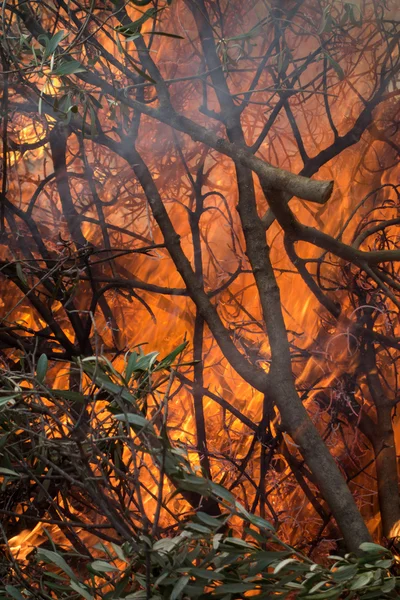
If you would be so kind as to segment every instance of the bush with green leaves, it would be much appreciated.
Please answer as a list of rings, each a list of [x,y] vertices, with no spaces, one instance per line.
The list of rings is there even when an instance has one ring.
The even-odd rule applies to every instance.
[[[396,577],[393,556],[389,550],[371,543],[363,544],[358,555],[330,556],[328,566],[319,565],[284,542],[268,521],[247,511],[227,489],[201,476],[201,471],[191,464],[185,445],[171,442],[167,417],[169,396],[185,344],[181,344],[174,352],[160,360],[157,353],[134,352],[127,356],[122,373],[105,357],[95,356],[77,360],[69,381],[80,380],[78,389],[61,390],[51,387],[47,359],[42,355],[27,376],[26,371],[4,373],[0,417],[0,473],[3,479],[0,497],[4,554],[0,562],[3,579],[0,589],[0,599],[26,600],[32,598],[70,600],[218,599],[229,600],[255,595],[261,598],[347,599],[397,598],[400,591],[400,578]],[[9,541],[13,534],[40,523],[42,527],[39,546],[21,559]],[[173,516],[172,502],[178,494],[193,507],[189,512]],[[165,491],[166,480],[175,489],[171,494]]]

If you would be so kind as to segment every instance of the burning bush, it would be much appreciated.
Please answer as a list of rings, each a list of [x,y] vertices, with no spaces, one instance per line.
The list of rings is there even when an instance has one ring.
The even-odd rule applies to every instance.
[[[39,573],[29,555],[33,544],[46,553],[68,545],[76,578],[88,574],[81,556],[98,560],[94,539],[118,545],[139,530],[155,544],[200,509],[212,519],[225,519],[212,485],[223,486],[251,514],[272,523],[282,541],[322,563],[327,554],[358,553],[361,544],[381,543],[395,551],[400,525],[397,453],[399,262],[399,114],[400,24],[398,1],[240,0],[57,0],[33,2],[10,0],[1,10],[1,145],[0,258],[2,279],[0,349],[5,434],[2,447],[4,539],[15,559],[13,576],[29,568],[40,588]],[[147,341],[146,355],[134,349]]]
[[[174,361],[185,345],[158,362],[155,354],[131,353],[123,373],[119,373],[105,357],[86,357],[75,368],[86,375],[86,387],[80,392],[52,389],[46,385],[46,355],[39,359],[30,389],[26,389],[26,373],[15,373],[7,396],[3,397],[0,424],[2,490],[0,501],[10,519],[4,528],[3,585],[0,589],[6,598],[86,598],[164,599],[191,598],[240,598],[254,593],[259,597],[339,598],[343,597],[394,598],[400,589],[400,579],[390,574],[395,562],[389,550],[372,543],[361,544],[361,554],[329,557],[333,565],[327,568],[317,564],[282,541],[268,521],[247,511],[227,489],[204,478],[200,468],[193,468],[185,448],[170,441],[167,414],[173,380],[176,375]],[[171,496],[178,496],[181,502],[197,503],[198,508],[180,519],[171,511]],[[40,531],[24,530],[7,541],[8,531],[33,523],[41,524]],[[217,517],[203,511],[211,500],[221,509]],[[167,482],[174,482],[174,491],[165,497]]]

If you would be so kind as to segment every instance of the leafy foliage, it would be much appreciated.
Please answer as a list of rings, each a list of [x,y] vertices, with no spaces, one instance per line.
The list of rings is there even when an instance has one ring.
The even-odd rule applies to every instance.
[[[187,344],[182,344],[159,361],[157,352],[129,354],[122,374],[107,358],[94,356],[81,359],[78,364],[88,378],[91,398],[107,398],[105,411],[111,416],[106,436],[97,423],[94,410],[90,432],[97,439],[92,445],[75,440],[71,432],[63,438],[54,436],[47,427],[41,433],[48,457],[38,470],[38,454],[24,431],[20,431],[21,417],[38,433],[38,396],[45,394],[45,406],[51,397],[68,412],[72,402],[79,402],[81,407],[88,403],[89,394],[45,388],[45,376],[49,378],[47,361],[40,357],[32,381],[34,389],[26,393],[20,381],[19,392],[9,405],[4,404],[0,414],[1,424],[3,497],[31,470],[28,476],[38,480],[38,472],[44,475],[39,488],[50,490],[51,475],[58,471],[67,473],[74,485],[85,489],[87,500],[96,501],[82,464],[73,471],[73,464],[76,448],[87,454],[89,464],[97,464],[96,457],[113,464],[107,472],[109,483],[116,474],[121,481],[126,475],[115,453],[117,440],[122,441],[121,456],[129,451],[140,456],[143,463],[148,457],[160,482],[166,474],[174,483],[177,493],[195,492],[218,503],[222,512],[214,517],[200,508],[163,531],[144,511],[137,515],[136,527],[130,529],[128,535],[119,535],[118,527],[127,525],[120,516],[117,524],[113,519],[113,493],[118,486],[93,489],[103,495],[97,501],[97,508],[105,524],[111,517],[110,530],[113,534],[95,544],[95,554],[85,554],[72,542],[86,526],[69,526],[69,544],[59,542],[47,528],[48,544],[43,544],[25,560],[17,560],[8,549],[8,572],[1,589],[1,598],[25,599],[33,597],[67,599],[77,598],[109,600],[211,598],[231,600],[255,593],[259,597],[319,599],[332,598],[395,598],[400,590],[400,579],[392,574],[394,561],[390,551],[376,544],[363,544],[360,555],[330,556],[330,566],[320,566],[282,541],[270,523],[259,516],[250,513],[223,487],[204,478],[191,463],[185,448],[170,441],[165,422],[166,402],[160,405],[155,413],[148,409],[150,396],[161,390],[174,375],[174,369]],[[133,506],[139,504],[138,480],[126,478]],[[160,494],[155,513],[161,508],[162,498]],[[67,442],[70,454],[61,451]],[[50,504],[45,512],[55,515]]]
[[[176,363],[180,363],[185,343],[160,361],[157,353],[131,352],[124,367],[105,356],[90,356],[98,341],[94,324],[76,321],[77,311],[70,308],[92,274],[94,252],[82,227],[84,212],[68,209],[70,189],[64,185],[58,192],[68,224],[71,242],[78,250],[66,263],[60,256],[58,266],[44,271],[51,262],[32,217],[33,203],[26,213],[7,200],[7,209],[25,221],[42,257],[39,268],[32,268],[31,250],[20,245],[26,260],[3,264],[3,272],[41,312],[45,324],[39,334],[5,337],[6,350],[24,350],[27,364],[3,376],[0,401],[1,455],[1,509],[8,519],[3,532],[5,581],[3,592],[6,598],[150,598],[217,597],[231,599],[255,592],[260,596],[317,598],[396,597],[398,585],[391,555],[381,546],[363,545],[361,556],[335,557],[330,567],[319,566],[284,543],[266,520],[245,510],[228,490],[202,477],[179,442],[174,441],[167,424],[168,405],[172,397]],[[17,3],[18,11],[4,6],[5,23],[3,73],[20,73],[6,80],[17,100],[4,96],[3,113],[35,114],[51,137],[76,135],[82,155],[87,141],[105,147],[126,160],[126,147],[135,147],[135,132],[139,132],[140,113],[158,116],[198,141],[198,132],[206,135],[212,148],[219,150],[222,137],[213,142],[213,130],[177,117],[154,62],[150,48],[156,35],[186,40],[175,33],[155,30],[171,0],[148,9],[149,0],[130,0],[142,16],[132,21],[122,1],[114,0],[113,5],[92,3],[82,28],[76,12],[67,10],[68,19],[56,19],[54,23],[39,2],[31,12],[29,3]],[[363,98],[364,120],[345,136],[336,127],[329,99],[338,97],[336,86],[358,76],[349,57],[365,19],[357,4],[323,1],[321,19],[310,18],[307,10],[300,18],[315,41],[314,52],[296,55],[289,39],[301,35],[275,9],[237,35],[225,37],[222,19],[215,38],[216,56],[228,78],[243,59],[255,64],[261,33],[273,28],[275,43],[259,64],[258,73],[272,73],[271,97],[264,100],[266,111],[277,117],[282,106],[286,111],[307,174],[326,159],[308,155],[296,121],[289,99],[298,96],[300,107],[317,91],[324,99],[324,107],[335,140],[352,145],[369,126],[369,118],[398,74],[396,61],[390,60],[398,32],[387,18],[363,28],[380,30],[386,45],[371,96]],[[49,359],[67,356],[73,363],[67,390],[53,387]],[[98,10],[105,8],[116,18],[111,24],[115,54],[103,47],[102,28],[97,26]],[[239,110],[247,112],[253,92],[258,95],[254,105],[262,104],[263,80],[258,76],[247,91],[234,94]],[[17,536],[39,524],[36,553],[19,557]],[[60,302],[73,329],[56,329],[52,311],[46,308]],[[94,299],[82,313],[94,314],[102,297],[104,316],[109,320],[104,288],[98,293],[93,285]],[[198,509],[174,516],[169,505],[178,495]],[[73,165],[57,153],[53,143],[54,170],[58,180]],[[203,82],[202,114],[207,116],[207,81],[219,68],[192,78]],[[106,222],[94,181],[90,190],[96,204],[100,224]],[[268,119],[259,138],[254,140],[254,149],[262,144],[273,122]],[[88,175],[102,172],[89,150]],[[171,89],[189,79],[186,73],[167,82]],[[204,176],[199,168],[193,187],[196,194]],[[26,147],[11,135],[10,151]],[[164,234],[167,249],[174,248],[175,238]],[[108,252],[111,238],[103,227],[104,247]],[[197,207],[190,220],[198,223],[203,209]],[[339,144],[325,154],[333,156],[347,146]],[[209,322],[216,322],[213,304],[208,305]],[[131,165],[140,180],[139,164],[132,155]],[[271,111],[273,96],[278,96],[281,108]],[[369,307],[371,298],[359,297],[360,307]],[[3,168],[3,192],[7,189],[7,169]],[[2,149],[6,150],[7,125],[5,121]],[[222,332],[229,343],[233,332],[227,328]],[[39,358],[30,365],[40,340]],[[148,94],[148,83],[156,85],[155,93]],[[194,300],[197,294],[188,288],[184,291]],[[316,78],[301,77],[310,69]],[[250,367],[243,355],[238,364]],[[132,279],[121,284],[130,291]],[[259,491],[265,483],[260,476]],[[138,298],[133,290],[128,298]],[[227,107],[221,102],[221,115]]]

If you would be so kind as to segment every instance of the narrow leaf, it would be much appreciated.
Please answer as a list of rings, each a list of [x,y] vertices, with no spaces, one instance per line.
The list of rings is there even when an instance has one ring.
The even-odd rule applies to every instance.
[[[39,359],[36,366],[36,377],[37,379],[41,384],[44,380],[47,372],[48,366],[48,359],[46,355],[47,354],[42,354],[39,358]]]
[[[171,593],[170,600],[177,600],[177,599],[181,594],[189,581],[190,577],[188,576],[183,576],[178,580],[173,589]]]
[[[16,394],[12,394],[5,396],[0,396],[0,407],[2,407],[8,404],[9,402],[14,400],[20,394],[14,393]],[[15,402],[11,402],[11,404],[15,404]]]
[[[62,76],[69,75],[86,71],[82,66],[80,62],[76,60],[70,60],[68,61],[64,61],[59,64],[53,72],[57,76]]]
[[[11,585],[6,585],[5,588],[6,592],[16,600],[26,600],[24,597],[17,588]]]
[[[71,579],[76,581],[76,577],[75,574],[69,566],[61,555],[53,551],[48,550],[40,548],[37,553],[37,558],[42,561],[52,563],[59,567],[62,571],[68,575]]]
[[[172,365],[172,364],[175,360],[179,354],[181,354],[186,347],[188,343],[184,342],[178,346],[169,354],[163,358],[157,366],[156,370],[159,370],[164,369]]]
[[[166,32],[156,31],[153,31],[149,32],[145,32],[152,35],[155,35],[164,36],[177,39],[185,39],[184,37],[176,34]]]
[[[159,354],[160,353],[155,351],[143,356],[138,359],[135,365],[135,371],[145,371],[149,370],[153,366]]]
[[[20,478],[22,476],[16,472],[10,469],[2,467],[0,467],[0,475],[4,475],[7,476]]]
[[[131,413],[125,414],[122,413],[120,414],[113,415],[116,420],[127,422],[130,424],[135,425],[142,428],[151,426],[151,423],[145,418],[141,415]]]
[[[132,36],[140,32],[142,26],[148,19],[152,17],[158,12],[156,8],[151,8],[146,11],[140,18],[126,25],[123,25],[116,27],[116,31],[120,33],[126,37]]]
[[[93,600],[93,596],[89,593],[88,589],[79,583],[78,583],[74,581],[70,581],[70,586],[74,591],[78,592],[81,596],[85,598],[85,600]]]
[[[350,590],[358,590],[365,587],[370,584],[371,581],[373,580],[374,576],[373,572],[367,572],[359,575],[355,577],[353,582],[350,587]]]
[[[53,389],[52,392],[53,395],[58,396],[65,399],[70,400],[74,402],[80,402],[84,403],[85,401],[85,396],[81,393],[68,390]]]
[[[101,572],[119,571],[118,567],[115,566],[105,561],[97,560],[90,564],[91,568],[96,571]]]
[[[60,29],[53,37],[49,39],[50,38],[45,39],[45,46],[44,57],[45,59],[49,57],[50,55],[54,53],[60,43],[65,36],[65,31],[61,30]]]
[[[387,554],[389,553],[388,549],[381,546],[377,544],[370,542],[365,542],[361,544],[359,548],[363,551],[366,552],[371,552],[378,553]]]
[[[325,52],[326,57],[337,74],[340,80],[346,79],[345,78],[345,74],[342,68],[338,62],[327,52]]]
[[[248,583],[241,583],[237,582],[239,583],[227,584],[222,584],[222,585],[218,587],[218,592],[221,593],[229,593],[238,594],[238,593],[247,591],[255,589],[255,585]]]
[[[294,563],[298,563],[297,559],[289,558],[280,562],[274,569],[274,574],[276,574],[278,573],[287,566]]]
[[[18,277],[23,284],[27,286],[28,284],[27,280],[23,271],[20,263],[17,263],[16,266],[16,272]]]
[[[135,370],[135,368],[137,361],[139,355],[137,353],[133,352],[129,357],[125,373],[125,378],[128,384]]]

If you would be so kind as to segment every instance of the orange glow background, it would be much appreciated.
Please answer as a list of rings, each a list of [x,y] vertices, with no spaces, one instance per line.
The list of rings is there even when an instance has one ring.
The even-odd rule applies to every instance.
[[[193,245],[187,210],[194,206],[194,195],[182,158],[193,176],[204,160],[205,211],[200,220],[205,286],[208,291],[218,289],[240,266],[243,272],[214,300],[239,349],[267,370],[270,352],[253,277],[244,252],[244,243],[236,208],[237,190],[232,161],[158,122],[142,116],[137,145],[154,178],[186,254],[193,264]],[[285,252],[280,228],[274,223],[267,233],[280,290],[289,339],[293,346],[293,370],[300,395],[307,389],[306,406],[344,472],[361,470],[374,457],[361,434],[346,423],[339,427],[316,400],[322,389],[335,404],[343,390],[342,374],[355,374],[359,358],[348,331],[357,316],[343,277],[343,264],[332,256],[321,271],[331,286],[330,296],[342,305],[342,317],[338,323],[324,310],[297,273]],[[369,129],[363,133],[360,141],[320,168],[316,178],[335,180],[335,191],[324,207],[294,199],[290,204],[299,220],[336,237],[346,224],[341,240],[352,243],[362,223],[398,217],[399,204],[396,191],[387,184],[400,184],[397,152]],[[155,293],[136,289],[144,303],[124,291],[110,290],[105,294],[116,322],[107,322],[98,307],[92,340],[110,358],[120,351],[114,367],[123,370],[124,352],[141,344],[145,352],[158,351],[163,357],[185,339],[190,341],[184,358],[191,361],[195,308],[188,296]],[[88,139],[83,142],[107,223],[112,249],[129,250],[163,242],[141,188],[128,165],[114,153]],[[185,79],[204,71],[196,26],[184,2],[178,1],[160,15],[157,28],[185,37],[181,40],[155,36],[151,54],[165,79],[184,79],[169,86],[175,110],[223,135],[223,127],[199,110],[204,99],[201,79]],[[332,118],[341,137],[351,128],[376,84],[382,49],[373,23],[372,2],[362,2],[365,20],[352,39],[342,39],[338,52],[345,77],[342,81],[332,68],[327,79]],[[268,499],[280,521],[279,534],[291,544],[309,547],[322,521],[296,482],[280,447],[271,462],[267,475]],[[211,399],[204,396],[203,403],[213,479],[228,487],[237,477],[236,465],[247,455],[253,438],[250,429]],[[231,404],[257,425],[262,415],[262,396],[235,374],[206,327],[204,341],[204,387]],[[95,273],[100,279],[133,277],[153,285],[181,289],[185,287],[166,249],[158,248],[149,255],[127,254],[115,259],[113,269],[104,262]],[[39,184],[53,169],[48,142],[41,148],[10,152],[9,198],[24,211]],[[300,92],[288,100],[310,158],[335,142],[324,108],[324,94]],[[82,219],[82,232],[88,242],[104,249],[104,241],[76,136],[69,136],[67,160],[70,187],[75,207]],[[66,257],[70,236],[54,180],[40,192],[32,213],[48,250],[56,257]],[[287,117],[282,110],[257,154],[266,161],[295,173],[304,167]],[[189,389],[176,383],[169,407],[170,437],[188,445],[193,464],[198,463],[193,399]],[[264,69],[252,100],[241,116],[248,145],[253,145],[278,100],[270,68]],[[381,536],[373,463],[349,485],[376,540]],[[47,326],[17,288],[4,280],[1,298],[3,316],[34,330]],[[33,144],[53,128],[53,119],[37,114],[24,115],[15,113],[9,123],[10,137],[18,143]],[[253,78],[252,58],[237,60],[240,47],[229,41],[219,50],[232,69],[228,79],[230,91],[240,100]],[[226,15],[226,29],[231,37],[251,29],[266,9],[263,2],[233,3]],[[9,540],[10,546],[20,559],[46,539],[41,523]],[[395,94],[374,111],[375,127],[393,137],[389,124],[399,118],[399,97]],[[302,58],[312,53],[320,42],[314,34],[300,33],[288,32],[286,41],[294,57]],[[117,139],[113,130],[124,118],[123,109],[93,92],[103,106],[98,115],[104,129]],[[85,314],[91,302],[90,284],[76,276],[75,306]],[[272,39],[273,31],[267,27],[251,38],[253,56],[262,56]],[[53,363],[49,381],[55,388],[68,388],[69,368]],[[60,79],[47,74],[31,78],[50,95],[59,94]],[[71,341],[75,339],[61,302],[52,302],[53,315]],[[323,67],[322,58],[306,69],[299,79],[305,90],[313,90],[311,82]],[[256,491],[245,477],[234,492],[250,508]],[[260,477],[260,446],[258,442],[245,472],[256,482]],[[19,237],[9,235],[9,245],[1,248],[2,258],[12,260],[20,256]],[[303,242],[296,247],[302,258],[317,259],[323,252]],[[121,78],[121,74],[100,55],[93,69]],[[110,53],[119,56],[115,42],[99,30],[95,37]],[[209,110],[220,110],[211,85],[207,87]],[[34,254],[38,253],[23,224],[19,232]],[[382,367],[395,390],[396,376],[382,358]],[[256,181],[260,215],[268,208]],[[56,526],[46,526],[56,539],[68,543]],[[388,323],[384,313],[375,328],[385,333]],[[187,510],[183,501],[174,497],[173,511]],[[300,457],[288,436],[283,437],[292,455]],[[311,1],[304,11],[311,21],[316,18]],[[370,237],[361,247],[368,250],[380,242]],[[374,416],[373,406],[359,396],[365,411]],[[395,246],[400,232],[394,226],[389,232]],[[109,19],[107,31],[115,41],[114,21]],[[328,539],[320,546],[323,553],[335,545]],[[127,6],[132,21],[142,12]],[[365,196],[378,188],[378,192],[355,210]],[[151,516],[155,502],[149,498],[146,506]],[[398,416],[394,422],[396,437],[400,443]],[[150,100],[155,88],[146,85],[146,95]],[[150,19],[141,32],[147,34],[153,25]],[[276,433],[280,418],[277,413],[272,427]],[[132,43],[123,42],[128,50],[135,56]],[[192,366],[181,369],[192,378]],[[90,533],[79,533],[90,544]],[[398,316],[392,318],[398,336]],[[387,301],[387,311],[398,310]],[[117,80],[121,88],[130,82]],[[172,490],[166,482],[165,494]]]

